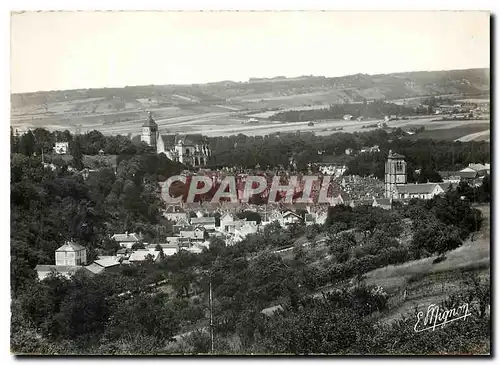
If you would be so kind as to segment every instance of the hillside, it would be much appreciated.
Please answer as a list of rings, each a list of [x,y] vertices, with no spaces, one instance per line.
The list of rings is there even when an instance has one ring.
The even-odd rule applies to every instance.
[[[401,73],[382,75],[372,75],[360,74],[330,78],[318,76],[305,76],[294,78],[252,79],[247,82],[236,82],[226,81],[214,83],[190,85],[134,86],[128,87],[40,92],[11,95],[12,114],[11,125],[22,130],[29,127],[64,128],[72,129],[77,125],[82,125],[83,129],[99,129],[106,133],[129,132],[138,132],[140,126],[137,125],[144,116],[146,110],[153,111],[157,119],[164,119],[170,123],[187,122],[197,118],[202,114],[209,118],[216,117],[240,117],[250,112],[284,108],[362,102],[366,100],[396,100],[405,99],[418,102],[418,98],[431,95],[478,96],[488,96],[490,89],[489,69],[461,70]]]

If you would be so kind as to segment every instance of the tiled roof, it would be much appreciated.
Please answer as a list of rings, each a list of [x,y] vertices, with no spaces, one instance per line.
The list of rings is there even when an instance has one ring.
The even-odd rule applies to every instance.
[[[191,218],[191,224],[202,224],[211,223],[215,223],[215,217],[201,217],[199,218]]]
[[[465,171],[463,170],[459,172],[459,176],[462,178],[476,178],[478,173],[478,172],[473,170],[471,171]]]
[[[166,147],[170,147],[174,146],[175,142],[175,135],[169,134],[171,135],[162,135],[160,136],[165,146]]]
[[[97,264],[98,265],[104,267],[104,268],[109,267],[115,266],[120,264],[119,258],[115,256],[101,256],[96,260],[93,262]]]
[[[139,238],[133,233],[129,234],[123,233],[125,234],[114,234],[111,238],[118,242],[138,242],[139,240]]]
[[[104,271],[105,269],[104,267],[99,265],[94,262],[94,263],[91,264],[87,266],[85,266],[85,270],[86,269],[92,273],[94,274],[98,274]]]
[[[181,142],[185,145],[200,145],[208,143],[206,138],[200,134],[186,134],[184,135],[176,135],[175,141],[175,145]]]
[[[474,164],[470,163],[468,167],[469,167],[476,171],[482,171],[487,169],[487,167],[485,165],[481,164]]]
[[[85,249],[86,248],[74,242],[70,241],[68,242],[67,242],[56,250],[56,252],[73,252],[80,251]]]
[[[434,189],[436,185],[436,183],[424,183],[420,184],[406,184],[396,185],[397,192],[400,194],[427,194],[431,193]]]
[[[144,261],[146,260],[146,256],[151,255],[155,258],[154,259],[155,261],[158,257],[160,253],[159,251],[141,250],[137,250],[132,253],[129,259],[130,262],[135,261]]]
[[[283,218],[285,218],[287,216],[292,215],[298,218],[302,219],[303,218],[299,215],[291,211],[287,211],[283,213]]]
[[[151,114],[147,117],[149,118],[143,123],[142,127],[145,127],[156,128],[157,130],[158,126],[156,122],[155,122]]]
[[[445,182],[444,183],[440,183],[438,184],[445,192],[449,189],[450,185],[452,189],[456,189],[457,188],[459,184],[457,183]]]

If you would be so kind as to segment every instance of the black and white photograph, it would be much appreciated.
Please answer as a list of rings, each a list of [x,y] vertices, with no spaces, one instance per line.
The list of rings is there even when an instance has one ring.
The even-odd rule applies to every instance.
[[[491,107],[492,78],[490,74],[492,14],[486,10],[324,11],[61,11],[10,11],[10,253],[10,354],[14,357],[78,355],[237,356],[243,355],[418,356],[492,356],[492,327],[490,270],[492,178]]]

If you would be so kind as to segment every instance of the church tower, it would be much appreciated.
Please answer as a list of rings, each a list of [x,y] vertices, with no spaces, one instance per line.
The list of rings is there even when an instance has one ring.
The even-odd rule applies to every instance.
[[[146,143],[150,146],[152,146],[156,151],[157,147],[158,126],[157,124],[154,120],[150,111],[149,113],[148,120],[146,120],[142,127],[141,141]]]
[[[389,198],[393,197],[394,191],[397,184],[407,184],[407,171],[405,157],[402,155],[389,151],[388,158],[385,165],[385,197]]]

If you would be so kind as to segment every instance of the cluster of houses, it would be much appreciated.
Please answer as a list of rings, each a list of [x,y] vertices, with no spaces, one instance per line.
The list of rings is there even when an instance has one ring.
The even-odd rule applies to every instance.
[[[457,175],[461,181],[467,181],[470,185],[474,186],[478,186],[482,184],[482,181],[486,175],[490,175],[490,163],[483,164],[477,163],[471,163],[465,168],[459,171]]]
[[[298,223],[311,224],[323,224],[327,217],[327,211],[307,211],[307,214],[301,215],[288,209],[280,210],[274,210],[264,216],[261,222],[238,218],[234,212],[226,212],[220,217],[220,221],[216,226],[216,218],[212,216],[204,216],[201,211],[196,212],[196,216],[191,217],[186,210],[178,206],[169,206],[164,213],[165,217],[173,221],[173,234],[167,238],[165,243],[151,244],[145,243],[141,234],[127,232],[114,234],[111,238],[117,242],[120,247],[114,256],[99,256],[91,263],[87,264],[87,252],[86,248],[77,243],[70,241],[65,243],[55,251],[55,265],[38,265],[34,268],[40,280],[47,278],[51,273],[55,272],[68,278],[80,270],[89,275],[96,275],[101,273],[119,270],[122,265],[133,265],[148,261],[152,263],[159,262],[163,256],[170,256],[184,250],[197,254],[202,252],[204,248],[209,248],[209,238],[214,237],[220,237],[224,239],[227,245],[233,245],[243,240],[247,235],[259,232],[262,227],[276,221],[283,227]]]

